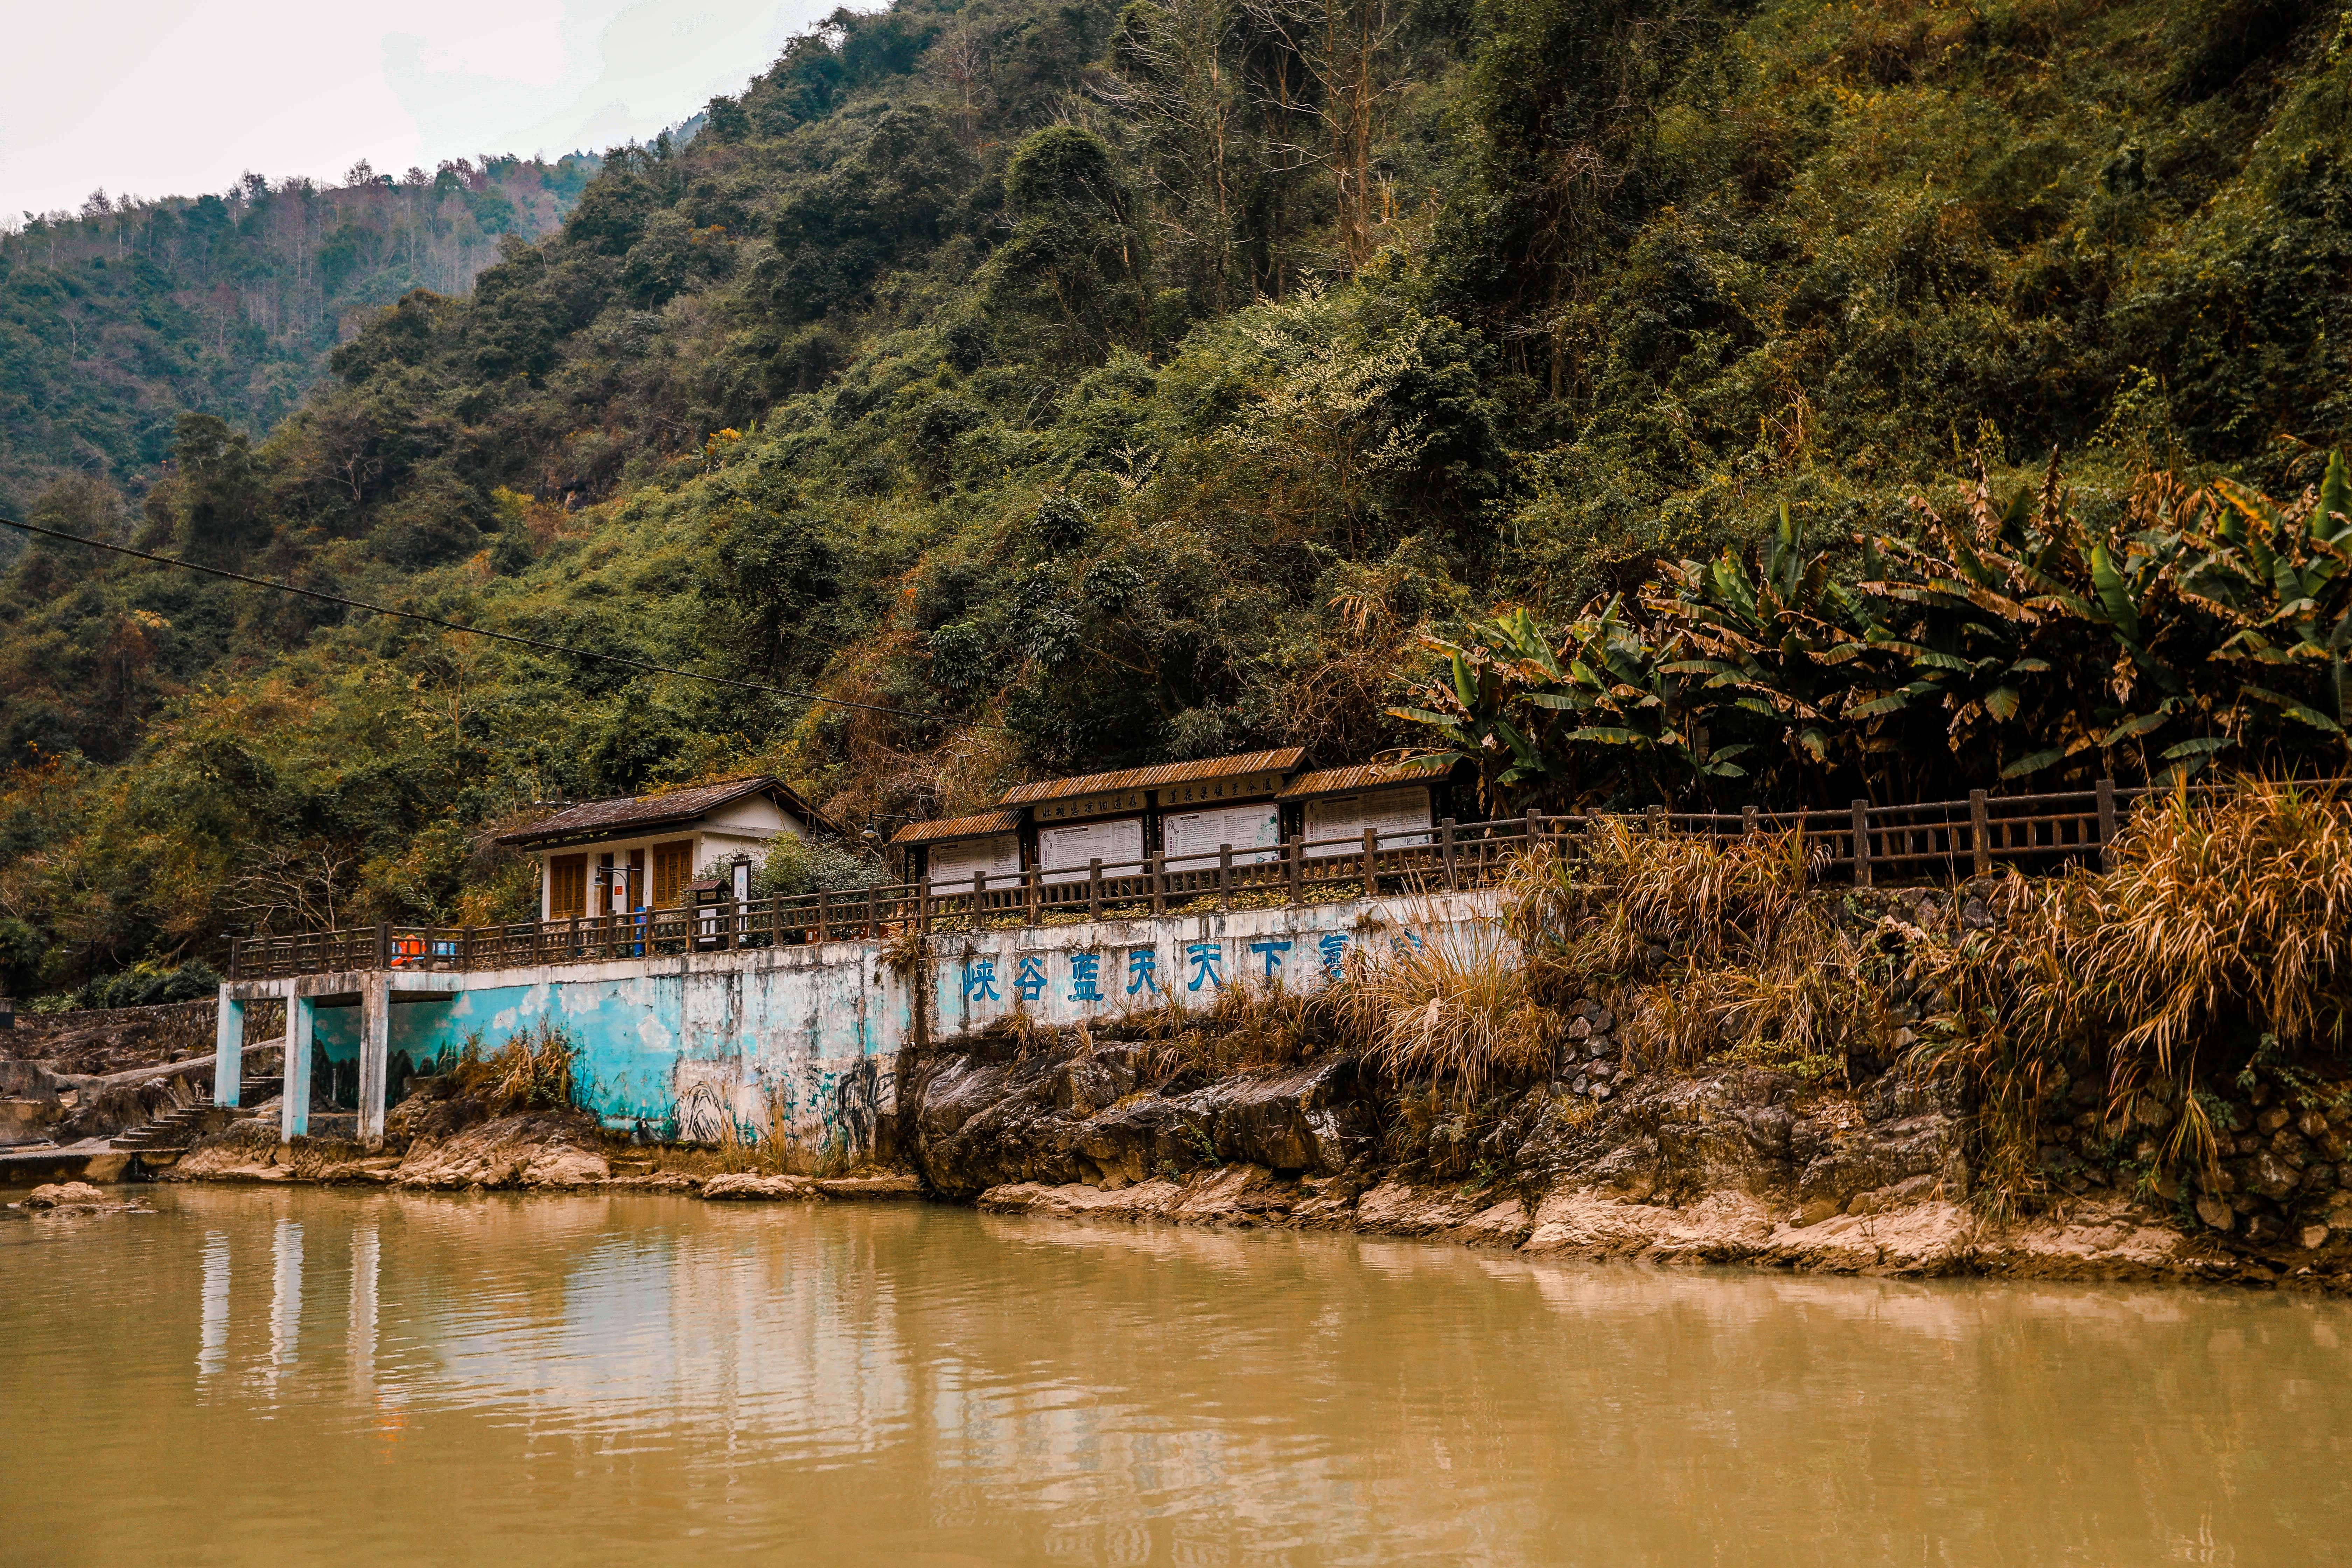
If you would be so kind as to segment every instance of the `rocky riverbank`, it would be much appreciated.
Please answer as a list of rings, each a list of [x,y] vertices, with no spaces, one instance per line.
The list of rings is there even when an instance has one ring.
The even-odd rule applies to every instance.
[[[2044,1153],[2054,1186],[2038,1213],[2000,1218],[1970,1203],[1970,1114],[1953,1094],[1889,1068],[1852,1088],[1753,1066],[1717,1065],[1695,1072],[1643,1071],[1619,1047],[1608,1008],[1585,1001],[1550,1079],[1460,1107],[1371,1081],[1347,1055],[1204,1080],[1157,1042],[1076,1037],[969,1040],[919,1055],[901,1070],[902,1139],[929,1191],[999,1212],[1191,1224],[1325,1228],[1442,1239],[1566,1258],[1758,1266],[1853,1273],[2273,1283],[2352,1290],[2352,1192],[2340,1184],[2342,1131],[2325,1110],[2288,1111],[2266,1084],[2240,1087],[2246,1103],[2217,1102],[2220,1121],[2245,1125],[2218,1175],[2232,1191],[2198,1195],[2147,1172],[2170,1109],[2144,1097],[2111,1121],[2090,1091]]]
[[[866,1172],[821,1177],[733,1167],[747,1160],[699,1148],[646,1148],[615,1137],[584,1113],[571,1110],[499,1115],[479,1100],[428,1091],[394,1109],[384,1146],[373,1150],[345,1138],[308,1136],[281,1141],[274,1119],[248,1118],[202,1139],[161,1178],[167,1181],[382,1186],[415,1191],[500,1191],[571,1192],[595,1189],[670,1192],[739,1202],[920,1195],[919,1184],[910,1172]]]

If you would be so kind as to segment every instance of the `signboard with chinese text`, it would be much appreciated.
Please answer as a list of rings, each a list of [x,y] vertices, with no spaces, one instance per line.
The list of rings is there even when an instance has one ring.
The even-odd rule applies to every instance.
[[[964,892],[971,890],[977,875],[985,874],[992,885],[1008,885],[1017,881],[1021,869],[1018,835],[1007,833],[974,838],[940,841],[929,847],[929,873],[934,892]]]
[[[1030,808],[1034,822],[1065,822],[1125,812],[1140,812],[1147,804],[1145,791],[1126,791],[1038,802]]]
[[[1039,828],[1038,837],[1041,879],[1050,884],[1085,879],[1091,861],[1100,859],[1108,873],[1136,875],[1144,858],[1142,820],[1136,816],[1055,828]]]
[[[1330,858],[1360,853],[1363,832],[1370,829],[1381,835],[1380,847],[1424,847],[1431,843],[1430,792],[1423,786],[1408,786],[1309,800],[1303,810],[1307,858]],[[1410,837],[1391,837],[1391,834],[1406,834]],[[1343,839],[1346,843],[1317,842]]]
[[[1277,772],[1192,781],[1159,789],[1157,793],[1159,804],[1163,810],[1219,802],[1236,801],[1272,795],[1281,788],[1285,775]]]
[[[1197,858],[1177,867],[1180,857],[1216,858],[1222,846],[1233,847],[1235,865],[1277,860],[1281,840],[1278,808],[1270,802],[1176,814],[1163,818],[1163,852],[1173,869],[1199,869],[1204,862]]]

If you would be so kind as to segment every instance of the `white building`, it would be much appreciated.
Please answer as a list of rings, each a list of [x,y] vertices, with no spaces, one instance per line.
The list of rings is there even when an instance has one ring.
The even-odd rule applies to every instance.
[[[698,870],[740,858],[759,862],[778,835],[808,836],[815,815],[793,792],[772,776],[760,774],[656,795],[577,804],[498,838],[497,842],[526,851],[541,866],[541,919],[618,913],[677,905]]]

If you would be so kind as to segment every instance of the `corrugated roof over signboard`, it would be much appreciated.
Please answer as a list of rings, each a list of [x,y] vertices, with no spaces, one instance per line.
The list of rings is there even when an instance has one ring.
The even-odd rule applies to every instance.
[[[1002,804],[1013,805],[1097,793],[1141,789],[1255,773],[1286,773],[1296,768],[1304,758],[1304,749],[1296,747],[1026,784],[1007,790]]]
[[[511,846],[565,839],[688,820],[756,794],[772,793],[785,810],[805,823],[814,823],[814,815],[796,795],[771,775],[760,774],[690,787],[656,795],[625,797],[572,805],[544,819],[499,836],[495,842]]]
[[[1022,814],[1017,810],[1005,810],[993,813],[909,824],[900,828],[890,840],[894,846],[964,837],[991,836],[1016,830],[1021,825]]]
[[[1364,763],[1300,774],[1286,784],[1276,798],[1287,801],[1400,784],[1438,783],[1451,771],[1453,764],[1438,758],[1420,758],[1402,762]]]

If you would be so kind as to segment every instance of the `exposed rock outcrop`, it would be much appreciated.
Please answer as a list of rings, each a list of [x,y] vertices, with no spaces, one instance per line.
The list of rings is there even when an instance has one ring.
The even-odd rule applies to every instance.
[[[2338,1188],[2342,1134],[2321,1110],[2263,1117],[2257,1104],[2236,1108],[2247,1131],[2227,1146],[2222,1180],[2250,1187],[2271,1221],[2268,1247],[2248,1247],[2242,1194],[2209,1202],[2216,1215],[2183,1225],[2186,1194],[2150,1194],[2126,1163],[2089,1158],[2093,1128],[2083,1128],[2079,1160],[2051,1150],[2054,1201],[2043,1215],[1996,1224],[1969,1203],[1970,1113],[1950,1092],[1888,1069],[1853,1089],[1807,1083],[1792,1073],[1731,1065],[1689,1073],[1643,1072],[1627,1064],[1595,1007],[1547,1083],[1442,1113],[1364,1079],[1343,1057],[1202,1084],[1136,1044],[981,1039],[935,1048],[901,1068],[909,1152],[931,1191],[992,1212],[1246,1226],[1281,1226],[1429,1237],[1570,1258],[1743,1264],[1845,1273],[2098,1279],[2274,1280],[2352,1289],[2352,1191]],[[2133,1129],[2161,1126],[2162,1107],[2132,1108],[2117,1126],[2091,1115],[2110,1151]]]
[[[932,1191],[962,1199],[1007,1184],[1084,1184],[1115,1190],[1210,1164],[1236,1163],[1297,1172],[1339,1170],[1366,1151],[1370,1132],[1367,1106],[1354,1096],[1354,1062],[1341,1056],[1271,1073],[1232,1078],[1187,1088],[1182,1080],[1147,1089],[1153,1047],[1125,1043],[1022,1055],[1008,1043],[995,1042],[964,1051],[935,1053],[916,1065],[913,1083],[901,1079],[902,1123],[911,1130],[913,1161]]]
[[[594,1121],[577,1111],[506,1116],[478,1124],[444,1140],[420,1139],[384,1179],[406,1188],[449,1190],[472,1187],[560,1189],[603,1182],[611,1174],[608,1160],[596,1147],[604,1140]]]
[[[24,1206],[33,1210],[79,1209],[95,1210],[113,1206],[106,1194],[97,1187],[79,1181],[49,1184],[35,1187],[24,1201]]]
[[[482,1188],[565,1189],[604,1182],[611,1174],[600,1127],[582,1112],[520,1114],[477,1122],[446,1138],[420,1138],[400,1152],[372,1151],[348,1139],[306,1137],[280,1142],[275,1123],[258,1119],[242,1121],[199,1141],[167,1174],[167,1179],[380,1184],[432,1190]]]
[[[731,1173],[709,1177],[700,1182],[699,1192],[704,1200],[752,1202],[918,1197],[921,1192],[919,1182],[912,1173],[895,1172],[856,1176],[814,1177],[775,1173]]]

